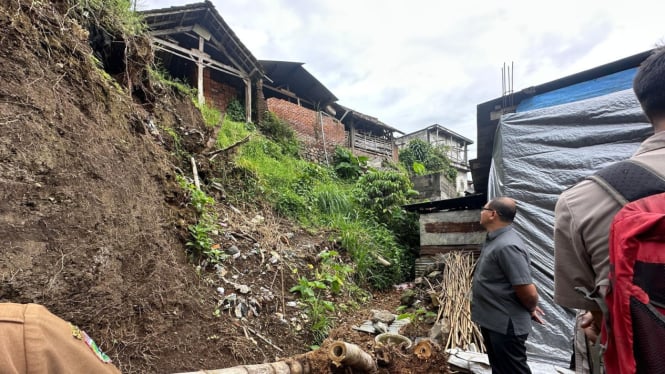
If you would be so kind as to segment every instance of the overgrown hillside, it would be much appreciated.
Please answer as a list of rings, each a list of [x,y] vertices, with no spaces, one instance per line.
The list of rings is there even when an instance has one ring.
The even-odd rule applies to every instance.
[[[274,149],[269,141],[250,142],[244,152],[238,147],[221,152],[217,130],[207,125],[190,98],[151,73],[154,62],[149,41],[115,18],[114,7],[129,5],[122,1],[0,1],[0,155],[0,247],[0,302],[42,303],[54,313],[88,331],[124,373],[169,373],[269,362],[308,351],[311,344],[321,343],[323,328],[348,323],[346,330],[331,331],[331,337],[344,335],[349,340],[370,341],[348,327],[367,317],[372,307],[395,309],[400,302],[394,293],[374,294],[347,286],[355,279],[368,288],[376,281],[388,288],[400,272],[382,270],[373,262],[365,265],[365,279],[352,276],[350,242],[368,242],[398,259],[392,239],[374,242],[364,236],[340,235],[340,227],[351,222],[361,232],[376,230],[339,215],[336,222],[290,221],[310,206],[296,197],[276,199],[280,186],[268,191],[251,161],[234,158],[259,146]],[[328,304],[302,297],[320,286],[324,284]],[[196,162],[203,191],[195,188],[191,156]],[[323,274],[339,278],[318,279]]]

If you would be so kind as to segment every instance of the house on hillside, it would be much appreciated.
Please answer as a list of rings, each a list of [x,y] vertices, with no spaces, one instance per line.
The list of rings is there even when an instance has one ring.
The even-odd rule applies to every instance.
[[[564,189],[609,164],[629,157],[652,131],[632,90],[632,80],[639,65],[652,51],[646,51],[629,57],[483,103],[477,106],[477,159],[470,161],[475,191],[474,195],[453,199],[409,205],[405,209],[420,213],[421,265],[433,254],[457,250],[478,251],[484,239],[482,228],[475,226],[482,206],[488,199],[498,196],[509,196],[518,200],[518,213],[514,225],[516,231],[530,248],[533,278],[541,297],[540,305],[547,314],[547,325],[535,327],[527,345],[530,359],[565,366],[570,358],[570,342],[574,320],[574,312],[560,307],[553,302],[553,244],[554,206],[559,195]]]
[[[396,144],[399,149],[403,149],[412,140],[419,139],[428,143],[435,147],[442,147],[444,150],[452,165],[457,171],[457,177],[453,183],[440,173],[413,177],[414,188],[420,193],[419,199],[437,200],[446,199],[463,196],[468,187],[469,181],[468,175],[469,171],[468,152],[468,146],[474,143],[473,141],[454,132],[438,124],[434,124],[425,128],[402,136],[396,139]]]
[[[190,84],[197,89],[199,102],[207,102],[223,112],[234,98],[245,104],[246,121],[251,122],[257,119],[256,113],[263,113],[262,84],[266,77],[264,69],[258,61],[239,39],[209,1],[199,3],[145,11],[141,12],[149,29],[152,44],[156,50],[156,56],[163,66],[172,76]]]
[[[334,117],[334,110],[331,105],[337,101],[337,97],[304,68],[302,63],[296,62],[260,60],[270,80],[263,85],[263,94],[266,100],[268,110],[290,124],[304,145],[303,156],[309,160],[327,163],[332,162],[335,146],[347,146],[345,127],[341,122]]]
[[[207,102],[223,112],[234,98],[245,104],[246,122],[260,122],[265,112],[270,111],[291,125],[304,145],[303,157],[313,161],[330,163],[336,146],[348,147],[356,154],[369,156],[375,159],[386,158],[397,161],[397,154],[393,133],[400,131],[381,123],[378,119],[335,104],[338,98],[303,67],[303,63],[281,61],[257,60],[238,38],[219,14],[211,2],[207,0],[200,3],[145,11],[141,12],[148,26],[152,43],[157,51],[157,58],[171,75],[197,88],[200,102]]]
[[[348,148],[356,155],[365,155],[378,162],[383,159],[398,160],[393,134],[400,131],[383,123],[377,119],[337,104],[337,98],[298,62],[274,61],[260,60],[271,82],[263,85],[268,110],[274,113],[280,118],[289,122],[305,145],[305,157],[311,160],[330,163],[335,147],[340,146]]]
[[[398,150],[395,140],[395,133],[403,134],[403,132],[384,123],[374,117],[359,112],[334,102],[333,106],[336,118],[345,124],[347,136],[347,147],[351,149],[356,155],[364,155],[378,161],[385,159],[394,161],[398,161]]]

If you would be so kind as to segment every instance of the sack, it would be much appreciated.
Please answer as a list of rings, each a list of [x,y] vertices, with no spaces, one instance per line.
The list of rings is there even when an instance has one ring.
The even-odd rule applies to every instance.
[[[605,350],[602,356],[607,374],[665,373],[665,356],[662,352],[665,341],[665,192],[665,179],[637,162],[630,160],[612,165],[590,177],[601,185],[624,205],[614,217],[610,228],[609,245],[609,286],[605,299],[604,319],[601,334],[601,342]]]

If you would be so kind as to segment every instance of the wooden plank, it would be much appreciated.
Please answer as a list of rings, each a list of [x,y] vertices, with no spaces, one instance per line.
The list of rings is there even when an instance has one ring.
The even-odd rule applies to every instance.
[[[154,47],[165,51],[197,63],[199,59],[203,60],[207,67],[211,67],[228,74],[243,78],[247,77],[241,71],[232,67],[211,59],[210,56],[196,49],[186,49],[175,44],[155,37],[151,39]]]
[[[485,231],[479,222],[432,222],[424,224],[425,232],[430,233],[467,233],[474,232]]]

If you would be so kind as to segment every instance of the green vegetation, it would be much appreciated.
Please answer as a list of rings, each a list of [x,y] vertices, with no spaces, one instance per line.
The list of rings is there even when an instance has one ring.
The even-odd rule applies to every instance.
[[[306,274],[299,274],[298,284],[289,290],[300,295],[311,323],[310,328],[319,343],[333,325],[336,308],[344,307],[333,302],[334,297],[341,292],[347,292],[359,299],[368,297],[360,289],[383,289],[413,277],[414,251],[418,244],[417,216],[401,208],[417,195],[402,164],[389,164],[386,170],[375,170],[367,165],[368,157],[354,155],[350,150],[340,147],[336,148],[332,165],[326,166],[300,159],[300,145],[292,126],[269,112],[256,128],[244,122],[244,109],[238,101],[229,103],[222,125],[219,111],[204,105],[199,105],[194,98],[196,91],[155,69],[150,73],[162,83],[190,96],[201,112],[208,126],[221,126],[218,132],[216,147],[223,149],[243,141],[235,150],[221,178],[238,183],[227,198],[231,201],[241,202],[261,200],[268,203],[276,213],[293,220],[310,232],[329,232],[331,245],[336,251],[322,252],[320,261]],[[214,211],[215,201],[183,178],[179,178],[180,183],[197,215],[197,222],[189,227],[190,239],[187,244],[191,260],[202,269],[224,261],[226,255],[218,249],[212,238],[220,232]],[[448,165],[441,154],[424,146],[414,146],[411,167],[420,160],[430,168]],[[352,265],[345,265],[341,260],[342,255]]]
[[[335,167],[334,166],[335,171],[341,178],[348,179],[357,179],[367,168],[368,156],[357,156],[352,154],[351,150],[341,147],[336,147],[334,159]]]
[[[368,295],[360,289],[383,289],[410,278],[413,273],[413,248],[417,247],[418,233],[416,215],[403,211],[402,206],[416,195],[406,172],[398,165],[392,165],[392,170],[384,171],[375,170],[367,166],[367,158],[353,155],[348,149],[340,148],[336,149],[333,165],[325,166],[299,158],[300,145],[291,126],[269,112],[256,129],[241,121],[233,121],[242,114],[239,110],[235,115],[226,114],[217,139],[217,147],[225,148],[244,140],[236,149],[230,162],[225,168],[224,180],[240,182],[240,188],[233,188],[234,193],[226,197],[231,201],[257,200],[259,196],[278,214],[291,219],[310,232],[329,232],[332,250],[321,253],[320,259],[307,274],[299,274],[298,284],[290,290],[299,294],[312,324],[310,328],[320,342],[333,325],[335,309],[350,306],[333,303],[334,297],[342,292],[348,292],[354,299],[364,299]],[[213,200],[181,178],[181,184],[197,214],[197,223],[189,227],[191,237],[188,246],[192,260],[204,267],[224,261],[224,255],[214,248],[211,235],[219,230]],[[210,126],[216,121],[207,121]]]
[[[131,0],[79,0],[75,1],[71,9],[77,12],[80,18],[87,19],[94,18],[93,22],[103,29],[106,32],[113,35],[126,37],[140,34],[146,30],[145,24],[141,15],[133,11]]]
[[[228,147],[242,140],[248,136],[252,133],[252,128],[241,122],[235,122],[228,115],[224,117],[221,129],[217,137],[217,147],[223,149]]]
[[[399,160],[411,174],[422,175],[442,172],[448,180],[454,182],[457,176],[457,170],[452,166],[450,161],[446,154],[447,149],[444,147],[435,147],[428,143],[420,139],[414,139],[408,143],[406,148],[400,151],[399,156]]]
[[[173,89],[181,94],[189,97],[193,99],[197,97],[197,90],[191,87],[186,83],[177,78],[173,78],[163,67],[159,66],[148,68],[148,72],[151,78],[152,79],[157,82]]]
[[[221,123],[222,115],[220,111],[207,103],[200,103],[197,98],[193,98],[192,100],[194,104],[200,111],[203,117],[205,124],[209,127],[216,127],[222,124]]]
[[[236,122],[245,122],[246,118],[245,108],[238,99],[231,100],[226,109],[226,113],[230,120]]]
[[[216,246],[211,236],[215,233],[219,232],[218,217],[214,209],[215,203],[214,199],[181,176],[177,174],[176,178],[180,186],[187,194],[191,205],[197,213],[197,223],[188,227],[192,239],[186,243],[189,250],[190,259],[194,262],[197,262],[204,267],[208,265],[214,265],[222,262],[228,256]]]
[[[310,280],[304,276],[300,277],[297,285],[293,286],[289,291],[299,293],[301,301],[306,304],[306,311],[312,323],[311,330],[315,337],[315,344],[320,344],[327,335],[329,330],[332,326],[330,315],[335,312],[336,308],[335,303],[326,299],[331,296],[338,295],[345,291],[353,293],[357,295],[362,295],[363,291],[349,281],[353,270],[351,266],[347,265],[340,261],[338,252],[334,251],[324,251],[319,254],[320,262],[318,269],[314,269],[313,276]]]
[[[286,154],[297,157],[300,147],[298,140],[294,131],[288,123],[277,117],[274,113],[269,112],[265,114],[264,120],[260,122],[259,126],[262,133],[281,147],[283,153]]]
[[[235,161],[236,165],[256,176],[257,188],[281,215],[294,219],[310,229],[325,228],[336,233],[333,239],[347,251],[356,266],[354,278],[360,285],[382,289],[407,278],[412,272],[412,261],[409,248],[418,242],[403,242],[403,238],[413,238],[414,233],[403,233],[391,231],[405,229],[417,231],[415,216],[406,214],[400,206],[408,203],[409,198],[416,195],[407,176],[397,171],[380,171],[370,170],[356,181],[339,178],[336,167],[326,167],[299,159],[285,152],[282,146],[260,135],[244,145]],[[390,265],[382,265],[380,259],[387,261]],[[341,163],[347,161],[340,158]]]
[[[397,309],[398,314],[397,319],[399,320],[409,318],[412,323],[416,326],[420,323],[424,322],[428,319],[436,318],[437,314],[431,311],[429,311],[424,308],[419,308],[411,312],[406,311],[409,307],[402,305],[400,305]]]

